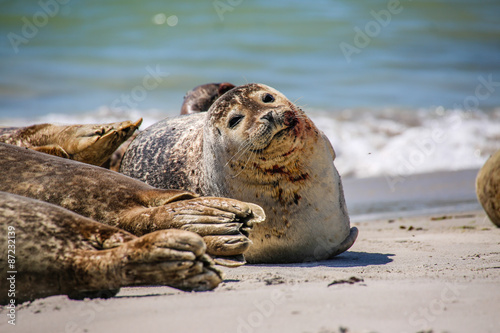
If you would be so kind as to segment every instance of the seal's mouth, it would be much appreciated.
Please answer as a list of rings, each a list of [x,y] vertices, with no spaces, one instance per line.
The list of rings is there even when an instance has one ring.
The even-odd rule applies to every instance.
[[[294,127],[285,127],[274,134],[271,139],[270,142],[276,139],[278,139],[287,135],[290,133],[293,128]]]
[[[261,153],[267,149],[272,143],[272,142],[284,137],[290,136],[290,133],[294,130],[295,126],[298,122],[294,116],[293,120],[287,120],[285,116],[284,120],[281,124],[283,125],[278,127],[283,127],[274,133],[269,133],[277,128],[275,124],[269,124],[264,133],[267,132],[270,134],[267,134],[268,138],[264,141],[266,142],[263,146],[256,149],[251,149],[249,150],[255,153]],[[262,136],[266,136],[265,134]]]
[[[288,110],[288,111],[283,112],[276,122],[275,126],[279,128],[279,127],[283,127],[271,136],[269,143],[276,139],[278,139],[289,134],[295,127],[298,123],[298,120],[295,113],[292,111]]]

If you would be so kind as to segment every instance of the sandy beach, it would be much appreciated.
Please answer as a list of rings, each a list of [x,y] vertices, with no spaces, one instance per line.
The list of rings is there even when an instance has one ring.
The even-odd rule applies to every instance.
[[[64,296],[55,296],[23,304],[16,309],[16,326],[8,325],[5,308],[1,310],[0,332],[126,332],[149,331],[180,332],[297,332],[320,333],[350,332],[498,332],[500,325],[500,229],[493,225],[481,209],[463,211],[451,205],[446,205],[440,208],[443,213],[412,216],[398,209],[383,213],[384,218],[372,219],[361,218],[351,224],[359,228],[360,234],[354,246],[347,252],[329,261],[281,265],[248,265],[233,269],[223,268],[226,276],[224,282],[213,292],[187,293],[166,287],[123,288],[116,297],[106,300],[102,299],[74,301]],[[462,194],[449,187],[446,192],[461,198],[470,197],[474,190],[469,186],[475,172],[463,171],[442,178],[463,188]],[[399,201],[405,202],[404,192],[413,193],[413,202],[418,204],[417,193],[425,197],[421,191],[410,191],[408,187],[414,186],[410,178],[401,189]],[[357,194],[360,181],[345,181],[347,199]],[[365,188],[370,188],[370,182],[388,195],[391,190],[382,190],[383,179],[364,180]],[[425,179],[435,179],[436,175],[412,177],[425,188]],[[357,203],[361,204],[371,196],[367,194],[364,198],[359,195]],[[371,194],[374,202],[383,197]],[[457,177],[467,184],[456,183]]]
[[[35,1],[3,1],[0,16],[0,64],[0,127],[22,127],[34,124],[101,124],[143,118],[142,131],[166,117],[177,117],[187,92],[201,84],[229,82],[236,86],[255,82],[274,87],[305,113],[327,137],[335,151],[335,165],[341,177],[351,224],[359,229],[359,235],[352,248],[331,260],[280,265],[246,265],[236,268],[221,267],[226,279],[211,292],[184,292],[165,286],[127,287],[110,299],[71,300],[66,296],[54,296],[19,304],[13,310],[0,305],[0,333],[93,333],[214,332],[245,333],[268,332],[329,333],[500,333],[500,229],[490,222],[475,195],[475,179],[479,169],[500,146],[500,1],[375,1],[158,1],[104,1],[100,2],[39,0]],[[241,158],[255,137],[250,135],[231,160]],[[302,171],[299,177],[287,177],[294,182],[316,178]],[[281,201],[280,180],[262,183],[274,185]],[[175,169],[182,173],[182,158],[174,157]],[[285,175],[278,163],[268,174]],[[234,140],[223,136],[217,139],[221,147]],[[301,218],[312,224],[322,222],[317,218]],[[205,174],[201,161],[194,173]],[[268,104],[275,111],[290,109]]]

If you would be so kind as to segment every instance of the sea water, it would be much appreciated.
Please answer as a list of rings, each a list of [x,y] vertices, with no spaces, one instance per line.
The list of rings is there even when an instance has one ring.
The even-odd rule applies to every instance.
[[[0,126],[19,126],[42,122],[73,123],[98,123],[143,117],[145,127],[165,117],[178,115],[184,93],[198,84],[227,81],[237,85],[252,82],[265,83],[281,91],[304,110],[331,140],[337,154],[336,165],[343,177],[401,176],[428,172],[479,168],[491,153],[500,147],[500,1],[449,0],[297,1],[200,0],[196,1],[133,1],[25,0],[27,1],[0,1]]]

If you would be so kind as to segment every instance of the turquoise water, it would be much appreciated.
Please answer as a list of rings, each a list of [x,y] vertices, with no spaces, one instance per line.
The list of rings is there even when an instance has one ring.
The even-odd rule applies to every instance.
[[[260,82],[273,86],[306,108],[335,112],[348,108],[381,109],[392,107],[414,110],[423,109],[432,110],[437,106],[458,109],[479,108],[488,112],[500,106],[500,9],[500,1],[448,0],[418,1],[306,1],[243,1],[239,0],[205,1],[115,1],[44,0],[40,1],[0,1],[0,121],[8,124],[12,119],[38,117],[49,113],[79,115],[104,107],[131,108],[139,110],[157,109],[167,114],[175,114],[179,109],[184,93],[196,85],[208,82],[228,81],[233,83]],[[478,99],[476,91],[484,81],[490,81],[489,86],[480,88]],[[151,80],[151,71],[156,72],[156,81]],[[128,101],[123,95],[133,95],[132,101]],[[346,57],[346,46],[352,53]],[[359,30],[364,31],[365,37],[360,37]]]

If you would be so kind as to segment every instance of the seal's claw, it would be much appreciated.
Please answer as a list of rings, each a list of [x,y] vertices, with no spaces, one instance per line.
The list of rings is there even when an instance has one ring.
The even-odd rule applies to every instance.
[[[260,223],[265,221],[266,217],[264,210],[259,206],[255,204],[249,203],[246,204],[250,207],[251,212],[250,217],[246,222],[250,227],[255,223]]]
[[[251,241],[246,237],[240,234],[238,235],[216,236],[206,236],[202,238],[206,243],[208,248],[211,255],[220,256],[230,256],[237,255],[241,254],[247,250],[251,244]]]
[[[255,204],[226,198],[214,197],[201,197],[193,200],[208,208],[212,208],[216,210],[216,215],[225,217],[228,214],[234,214],[232,219],[234,219],[243,224],[247,228],[251,228],[254,224],[263,222],[266,218],[264,210],[259,206]],[[211,210],[206,210],[212,212]]]
[[[201,205],[222,211],[228,212],[233,214],[238,217],[246,217],[252,213],[251,209],[250,204],[240,201],[232,199],[227,198],[213,197],[204,197],[196,199]]]
[[[212,265],[209,269],[204,267],[202,272],[196,275],[190,276],[179,280],[169,285],[180,290],[189,291],[203,291],[212,290],[218,286],[222,281],[224,277],[222,272]],[[212,262],[208,256],[204,256],[209,260]]]

